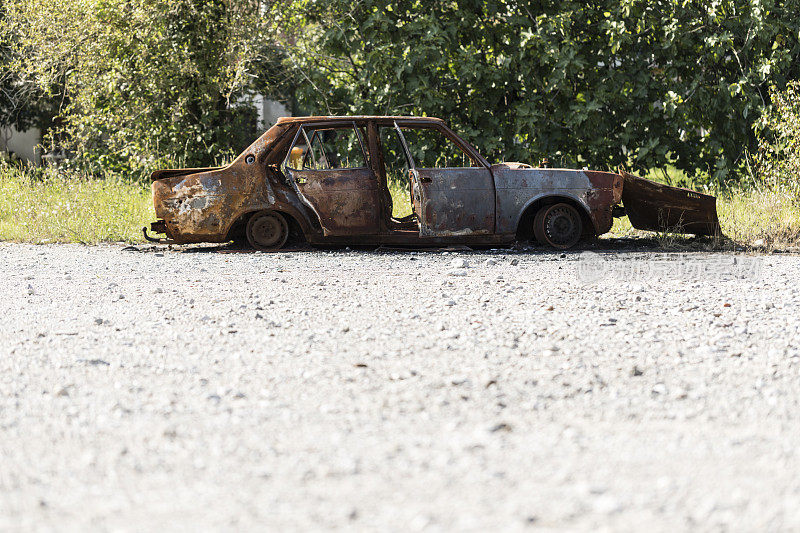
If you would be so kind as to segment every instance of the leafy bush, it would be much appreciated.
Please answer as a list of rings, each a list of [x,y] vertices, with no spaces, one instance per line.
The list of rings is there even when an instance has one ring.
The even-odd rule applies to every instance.
[[[257,132],[256,111],[251,102],[251,66],[259,57],[273,26],[268,3],[182,0],[4,0],[5,18],[1,33],[11,59],[5,69],[45,94],[56,94],[61,102],[57,120],[48,137],[53,148],[61,148],[66,159],[92,172],[112,171],[142,175],[155,168],[175,164],[204,166],[232,155],[251,142]]]
[[[10,81],[33,86],[57,104],[56,116],[48,138],[71,161],[90,171],[112,170],[141,176],[153,168],[175,164],[205,167],[237,153],[257,135],[252,95],[292,96],[300,112],[331,114],[423,114],[443,117],[491,159],[536,162],[546,158],[554,165],[606,169],[624,165],[637,171],[672,166],[692,177],[704,175],[719,183],[738,172],[746,153],[759,147],[752,127],[769,104],[768,87],[800,78],[800,0],[735,0],[695,2],[676,0],[619,0],[544,2],[501,0],[422,1],[418,0],[0,0],[0,54],[11,58],[0,72],[0,93]],[[0,119],[18,112],[5,113],[0,98]]]
[[[765,105],[768,86],[800,77],[800,0],[686,2],[678,0],[623,0],[540,2],[470,0],[422,2],[418,0],[309,0],[298,5],[305,24],[295,38],[301,104],[311,113],[425,114],[445,118],[491,159],[537,162],[546,157],[552,164],[607,169],[622,164],[641,170],[671,165],[692,175],[702,173],[720,182],[738,169],[747,150],[757,147],[752,127]]]
[[[759,149],[754,158],[758,182],[771,188],[786,191],[800,201],[800,83],[792,81],[784,91],[778,91],[773,87],[771,92],[772,108],[762,116],[759,134]]]

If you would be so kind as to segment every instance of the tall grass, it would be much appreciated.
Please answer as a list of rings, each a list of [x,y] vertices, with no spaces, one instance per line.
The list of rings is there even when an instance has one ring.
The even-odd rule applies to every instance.
[[[752,188],[729,189],[720,193],[717,204],[720,223],[726,236],[735,242],[746,246],[768,250],[800,247],[800,203],[794,193],[782,188],[750,187]]]
[[[111,176],[101,179],[53,168],[31,169],[22,168],[0,161],[0,240],[38,243],[61,242],[74,242],[90,244],[111,241],[142,242],[141,228],[154,219],[149,187],[145,184]]]
[[[391,194],[393,206],[392,212],[392,216],[399,219],[412,214],[413,210],[408,182],[403,183],[399,180],[389,180],[389,189]]]

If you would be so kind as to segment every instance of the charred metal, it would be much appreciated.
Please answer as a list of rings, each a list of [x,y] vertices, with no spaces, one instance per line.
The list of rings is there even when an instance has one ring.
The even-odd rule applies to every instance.
[[[615,217],[628,216],[633,228],[708,235],[720,232],[714,197],[684,189],[666,186],[628,174],[582,170],[535,168],[523,163],[491,164],[439,119],[422,117],[355,116],[351,117],[284,117],[226,167],[158,170],[152,174],[152,193],[157,220],[149,230],[166,238],[145,237],[151,240],[174,243],[225,242],[237,236],[245,237],[255,249],[277,249],[293,237],[314,244],[387,244],[420,246],[449,244],[498,245],[530,238],[559,249],[572,247],[582,238],[608,233]],[[393,218],[387,160],[391,154],[405,162],[401,179],[407,180],[413,214],[403,218]],[[434,135],[462,165],[435,164],[412,135],[419,132]],[[385,144],[388,135],[399,142],[395,153]]]

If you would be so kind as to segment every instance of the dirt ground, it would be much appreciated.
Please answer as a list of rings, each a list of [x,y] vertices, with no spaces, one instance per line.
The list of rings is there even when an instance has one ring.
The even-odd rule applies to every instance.
[[[572,530],[800,530],[800,291],[799,256],[656,252],[618,249],[564,253],[488,250],[479,252],[311,251],[243,254],[224,249],[61,245],[0,245],[0,530],[308,530],[312,529],[405,530],[567,529]]]

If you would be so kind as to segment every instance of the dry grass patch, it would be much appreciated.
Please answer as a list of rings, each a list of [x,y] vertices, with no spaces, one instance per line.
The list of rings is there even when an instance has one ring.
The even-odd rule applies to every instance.
[[[95,179],[85,176],[52,169],[23,170],[0,161],[0,240],[39,243],[62,242],[75,242],[89,244],[114,241],[143,242],[141,228],[154,219],[154,215],[149,187],[145,184],[116,178]]]
[[[733,241],[747,247],[770,251],[777,249],[792,249],[800,246],[800,202],[791,192],[778,189],[763,189],[754,188],[746,190],[729,190],[720,194],[718,198],[718,213],[724,234]]]
[[[800,203],[790,193],[772,189],[730,189],[714,193],[717,197],[717,211],[724,238],[718,239],[704,239],[699,241],[690,236],[667,233],[655,233],[633,229],[627,218],[615,219],[612,229],[608,235],[615,238],[626,237],[653,238],[664,248],[698,247],[710,250],[729,250],[738,247],[753,250],[771,251],[776,250],[797,250],[800,245]]]
[[[413,211],[408,183],[403,184],[398,180],[391,180],[389,183],[389,189],[391,194],[393,206],[392,213],[393,217],[398,219],[410,215]]]

